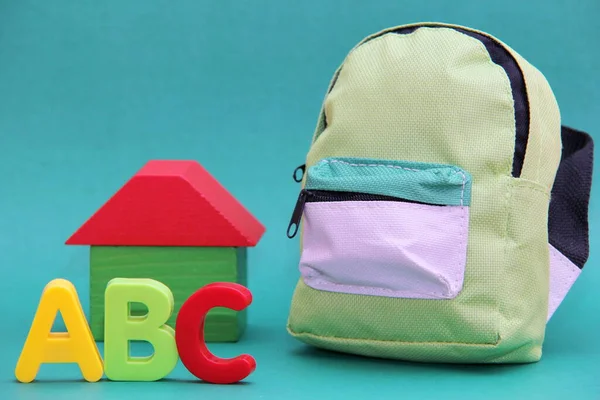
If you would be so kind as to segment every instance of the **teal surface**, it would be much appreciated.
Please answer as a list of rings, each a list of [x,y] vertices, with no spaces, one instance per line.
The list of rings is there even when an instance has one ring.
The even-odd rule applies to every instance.
[[[472,178],[469,173],[457,167],[447,165],[413,162],[358,158],[327,158],[308,168],[306,178],[306,188],[317,190],[344,191],[396,197],[402,199],[440,205],[465,206],[470,205],[471,182]]]
[[[365,36],[388,26],[426,20],[456,23],[481,29],[501,37],[543,72],[553,86],[566,124],[591,132],[600,142],[598,51],[600,4],[597,0],[516,1],[340,1],[184,0],[180,1],[2,0],[0,4],[0,263],[0,300],[4,306],[0,366],[0,394],[7,399],[59,398],[64,399],[170,398],[321,399],[409,398],[428,399],[600,399],[600,275],[599,240],[600,172],[597,165],[591,209],[591,257],[579,281],[548,325],[543,359],[539,364],[520,366],[453,366],[412,364],[338,355],[310,349],[288,337],[285,327],[292,292],[297,279],[298,241],[287,239],[285,231],[300,188],[292,179],[293,169],[304,161],[323,96],[333,72],[351,47]],[[42,289],[52,278],[65,277],[76,284],[86,310],[88,306],[88,248],[64,246],[64,241],[148,159],[197,159],[266,225],[267,232],[257,247],[249,251],[249,286],[254,296],[246,335],[240,343],[209,346],[219,357],[250,353],[257,359],[257,369],[243,385],[220,386],[198,383],[180,364],[168,379],[154,383],[82,383],[76,365],[42,366],[37,384],[15,384],[13,371]]]

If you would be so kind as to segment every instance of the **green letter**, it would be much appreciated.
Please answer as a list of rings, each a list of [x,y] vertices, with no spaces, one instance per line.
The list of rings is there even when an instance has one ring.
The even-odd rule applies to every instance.
[[[105,323],[104,350],[105,372],[108,379],[115,381],[153,381],[162,379],[174,369],[178,360],[178,356],[173,329],[165,324],[173,310],[174,302],[172,293],[168,287],[157,281],[150,279],[137,279],[115,278],[108,283],[105,293]],[[129,341],[147,341],[153,346],[154,352],[150,357],[131,357],[129,353]],[[148,310],[148,314],[144,316],[130,316],[130,306],[133,302],[145,304]]]

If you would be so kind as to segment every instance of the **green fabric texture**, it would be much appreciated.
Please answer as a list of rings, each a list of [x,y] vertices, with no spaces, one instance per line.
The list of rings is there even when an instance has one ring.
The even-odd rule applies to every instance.
[[[307,176],[306,189],[322,190],[345,191],[397,197],[402,199],[440,205],[466,206],[470,205],[471,178],[469,173],[457,167],[438,164],[381,160],[361,158],[327,158],[310,167]]]
[[[493,62],[484,45],[476,39],[452,29],[450,25],[439,24],[434,28],[420,28],[409,34],[399,35],[386,30],[367,38],[351,51],[338,71],[326,95],[306,162],[307,169],[327,158],[361,158],[455,165],[472,175],[467,262],[463,291],[452,300],[424,300],[352,295],[314,290],[299,280],[293,296],[287,328],[291,335],[308,344],[332,350],[371,356],[418,361],[460,363],[522,363],[538,361],[541,356],[548,304],[549,268],[547,221],[550,191],[560,158],[560,117],[555,98],[544,76],[512,50],[524,75],[530,107],[530,129],[522,175],[518,179],[511,175],[515,141],[515,114],[510,82],[503,68]]]

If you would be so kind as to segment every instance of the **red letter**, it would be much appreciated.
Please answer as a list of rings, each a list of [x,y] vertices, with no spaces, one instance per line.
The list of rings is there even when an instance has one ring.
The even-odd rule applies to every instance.
[[[190,296],[182,306],[177,316],[175,331],[176,343],[180,358],[185,367],[196,377],[210,383],[225,384],[234,383],[244,379],[255,370],[256,364],[255,359],[251,356],[246,354],[230,359],[219,358],[210,352],[206,346],[204,338],[204,326],[206,314],[214,307],[223,307],[232,309],[236,311],[240,311],[247,307],[252,301],[252,294],[246,287],[233,283],[213,283],[203,287]]]

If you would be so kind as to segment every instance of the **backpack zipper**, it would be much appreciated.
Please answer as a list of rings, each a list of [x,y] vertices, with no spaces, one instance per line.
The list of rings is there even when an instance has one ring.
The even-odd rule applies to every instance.
[[[299,183],[302,182],[306,169],[306,165],[304,164],[302,164],[295,169],[293,173],[293,177],[294,181]],[[301,173],[299,177],[298,175],[298,171],[299,172]]]
[[[391,196],[369,194],[367,193],[338,191],[320,190],[312,190],[302,189],[297,200],[287,231],[287,234],[290,239],[296,236],[304,210],[306,202],[332,202],[355,201],[388,201],[421,204],[434,206],[445,207],[444,205],[431,204],[427,203],[409,200]]]
[[[359,44],[363,45],[382,35],[390,33],[399,34],[409,34],[420,28],[449,28],[480,41],[486,49],[492,61],[497,65],[503,68],[509,80],[514,104],[515,118],[515,144],[512,167],[512,176],[517,178],[521,175],[529,137],[530,123],[529,100],[523,72],[518,62],[505,45],[489,34],[454,25],[425,23],[427,24],[417,24],[381,32],[380,35],[374,35]],[[328,125],[327,116],[323,114],[323,128],[313,136],[313,145]],[[343,66],[343,63],[334,76],[327,93],[332,91]]]
[[[307,200],[308,195],[308,191],[305,189],[301,190],[292,215],[287,231],[287,235],[290,239],[296,236],[300,223],[303,213],[305,204]]]

